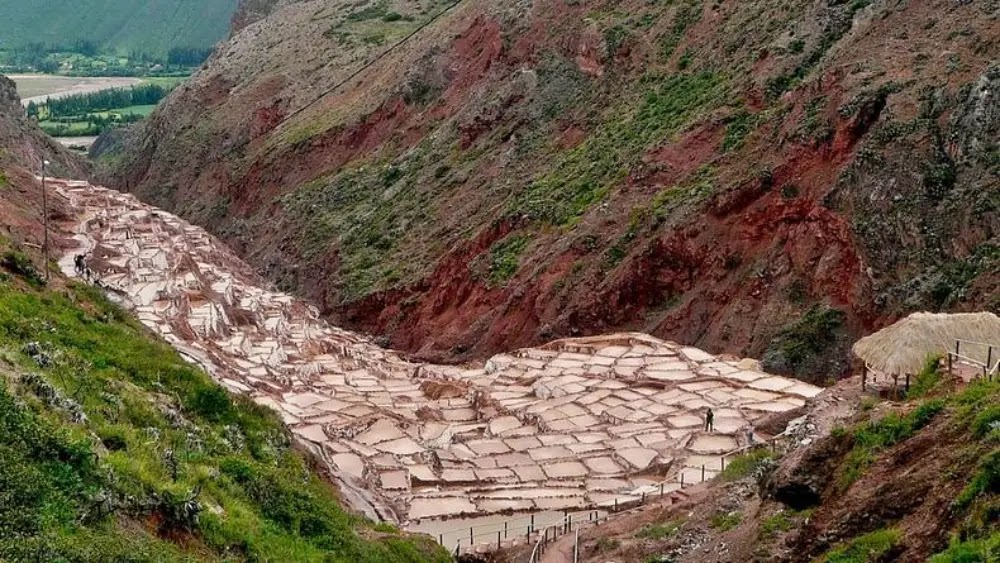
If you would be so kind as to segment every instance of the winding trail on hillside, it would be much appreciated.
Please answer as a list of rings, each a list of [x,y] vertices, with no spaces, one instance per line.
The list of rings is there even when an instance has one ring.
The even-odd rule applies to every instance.
[[[94,279],[154,331],[232,392],[242,394],[277,411],[297,439],[327,465],[351,506],[371,517],[406,524],[449,519],[604,507],[675,487],[681,473],[691,483],[720,470],[719,456],[740,446],[744,427],[762,417],[803,407],[820,389],[802,382],[761,372],[756,361],[718,357],[696,349],[634,333],[572,339],[492,357],[482,365],[458,367],[411,362],[365,337],[327,324],[311,304],[276,290],[219,241],[200,228],[123,193],[80,182],[56,180],[51,183],[76,213],[61,226],[76,243],[59,262],[66,275],[74,276],[73,256],[85,253]],[[706,407],[715,411],[715,432],[701,431]]]

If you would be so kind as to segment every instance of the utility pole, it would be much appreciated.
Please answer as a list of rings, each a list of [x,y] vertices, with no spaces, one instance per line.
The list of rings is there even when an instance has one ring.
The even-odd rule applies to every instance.
[[[51,163],[47,160],[42,160],[42,185],[43,207],[43,217],[44,239],[43,246],[44,262],[43,266],[45,274],[45,279],[48,284],[50,278],[49,265],[49,217],[47,203],[46,174],[46,167]]]

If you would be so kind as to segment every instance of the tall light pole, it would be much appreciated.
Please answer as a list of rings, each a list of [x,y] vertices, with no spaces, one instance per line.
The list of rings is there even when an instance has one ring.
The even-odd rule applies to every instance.
[[[43,246],[44,262],[43,266],[45,274],[45,279],[47,283],[50,277],[49,266],[49,220],[47,204],[46,173],[46,167],[51,163],[47,160],[42,160],[42,185],[43,207],[43,217],[44,239]]]

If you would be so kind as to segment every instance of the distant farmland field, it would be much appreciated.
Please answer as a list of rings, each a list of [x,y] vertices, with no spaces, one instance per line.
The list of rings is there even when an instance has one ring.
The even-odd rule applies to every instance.
[[[18,92],[25,106],[32,100],[38,103],[44,102],[48,96],[58,97],[72,94],[94,92],[110,88],[130,86],[144,82],[137,78],[125,78],[121,77],[107,78],[71,77],[46,75],[11,75],[10,78],[16,83]]]

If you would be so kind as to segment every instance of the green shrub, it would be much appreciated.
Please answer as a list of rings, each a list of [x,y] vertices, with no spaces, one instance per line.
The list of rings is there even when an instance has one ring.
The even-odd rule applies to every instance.
[[[855,428],[852,433],[853,447],[846,457],[842,467],[839,482],[844,489],[854,483],[874,461],[877,453],[907,439],[929,423],[945,407],[944,400],[931,400],[923,403],[906,416],[890,413],[878,421],[873,421]]]
[[[994,404],[983,408],[981,412],[975,416],[972,425],[972,429],[976,437],[981,438],[987,438],[994,441],[1000,441],[1000,405]]]
[[[985,456],[981,459],[976,472],[970,481],[956,499],[954,504],[960,508],[968,507],[974,500],[982,495],[993,494],[1000,494],[1000,448]]]
[[[232,402],[228,394],[224,389],[215,385],[208,385],[198,388],[194,391],[187,405],[188,410],[210,421],[216,421],[229,420],[232,409]]]
[[[731,481],[738,480],[751,475],[758,469],[773,459],[773,455],[769,450],[763,449],[757,449],[746,453],[726,460],[726,468],[719,474],[720,478],[726,481]]]
[[[929,563],[991,563],[1000,560],[1000,531],[995,531],[986,538],[961,540],[954,538],[946,550],[929,558]]]
[[[372,5],[351,13],[344,19],[348,22],[360,22],[379,19],[386,17],[389,14],[388,3],[384,0]]]
[[[900,542],[903,536],[899,530],[893,529],[882,529],[856,538],[829,551],[822,560],[828,563],[861,563],[879,561],[893,550]]]
[[[635,534],[636,538],[644,539],[661,540],[675,535],[678,531],[682,523],[677,521],[655,524],[651,524],[644,526],[640,531]]]
[[[743,143],[746,137],[756,128],[758,121],[758,116],[743,109],[726,119],[726,131],[721,147],[723,152],[729,152],[739,148]]]
[[[126,450],[128,446],[127,438],[125,432],[122,428],[115,426],[104,428],[98,431],[98,436],[105,448],[111,451],[117,451]]]
[[[777,533],[787,531],[791,529],[793,524],[786,511],[781,511],[767,518],[762,522],[760,532],[763,537],[768,538],[775,536]]]
[[[916,376],[910,387],[907,398],[919,398],[924,397],[931,393],[941,382],[941,377],[939,371],[939,366],[941,359],[941,355],[932,355],[927,358],[924,368]]]
[[[743,518],[739,512],[720,512],[713,515],[710,521],[710,526],[714,529],[724,532],[731,530],[738,526]]]
[[[530,242],[530,238],[526,235],[512,235],[494,244],[489,251],[489,279],[491,284],[495,286],[503,285],[517,273],[520,265],[520,256]]]
[[[605,42],[609,56],[613,57],[625,42],[629,32],[622,25],[617,25],[605,30],[604,34]]]
[[[9,250],[0,257],[0,267],[11,273],[21,277],[33,285],[38,286],[42,285],[46,282],[43,277],[37,270],[29,257],[22,252],[15,250]]]
[[[621,543],[619,540],[611,538],[601,537],[596,542],[596,550],[600,553],[616,550],[620,547]]]
[[[672,54],[688,29],[702,18],[702,2],[699,0],[687,0],[678,6],[677,10],[670,28],[666,34],[660,40],[661,54],[663,58],[669,58]]]

